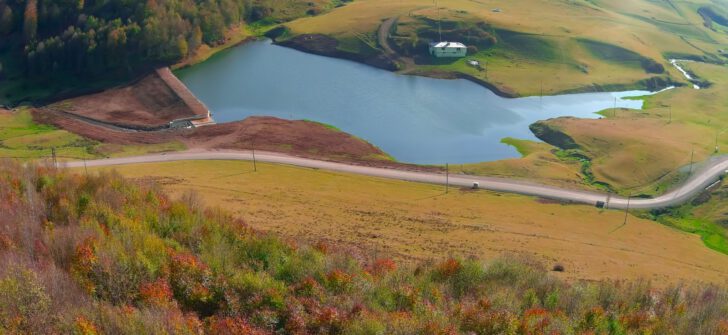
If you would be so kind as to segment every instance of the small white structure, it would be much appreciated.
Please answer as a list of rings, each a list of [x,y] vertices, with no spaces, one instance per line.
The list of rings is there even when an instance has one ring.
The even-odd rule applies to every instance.
[[[467,48],[464,44],[457,42],[438,42],[436,43],[431,43],[429,49],[431,55],[440,58],[447,58],[449,57],[456,58],[467,57]]]

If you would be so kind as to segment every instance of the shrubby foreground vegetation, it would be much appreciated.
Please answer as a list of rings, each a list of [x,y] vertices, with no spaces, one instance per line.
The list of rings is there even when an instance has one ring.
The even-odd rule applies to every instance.
[[[115,174],[81,175],[42,166],[23,166],[7,161],[0,165],[0,334],[35,333],[110,334],[388,334],[728,334],[728,289],[714,286],[683,285],[656,290],[649,282],[565,283],[547,274],[544,268],[527,260],[503,259],[485,264],[476,260],[451,259],[415,266],[401,266],[388,259],[361,259],[346,255],[323,242],[310,247],[257,232],[220,209],[205,208],[193,193],[174,201],[154,184],[128,181]]]

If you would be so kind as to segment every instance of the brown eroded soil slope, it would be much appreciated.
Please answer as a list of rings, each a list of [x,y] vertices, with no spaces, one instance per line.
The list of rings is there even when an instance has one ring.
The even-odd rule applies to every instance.
[[[184,118],[194,117],[200,113],[187,105],[169,84],[162,77],[163,73],[154,72],[134,84],[118,88],[111,89],[100,93],[73,98],[51,105],[45,108],[66,112],[104,122],[122,126],[150,128],[165,126],[171,121]]]
[[[372,164],[397,165],[380,149],[362,140],[345,133],[318,123],[300,120],[292,121],[269,117],[250,117],[245,120],[190,129],[148,132],[138,131],[124,131],[90,123],[67,115],[63,113],[47,109],[40,109],[32,111],[36,122],[54,125],[85,137],[108,144],[129,145],[157,144],[177,141],[192,149],[228,149],[248,150],[252,149],[286,153],[306,157]]]

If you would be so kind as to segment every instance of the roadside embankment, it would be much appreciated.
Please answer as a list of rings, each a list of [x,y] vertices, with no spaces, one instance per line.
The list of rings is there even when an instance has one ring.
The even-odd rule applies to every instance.
[[[36,122],[53,125],[94,140],[110,144],[131,145],[158,144],[172,142],[180,142],[190,149],[223,150],[257,150],[284,153],[296,156],[342,162],[365,166],[392,167],[408,170],[427,171],[440,171],[438,167],[421,167],[395,162],[384,152],[372,144],[348,134],[315,122],[299,120],[285,120],[272,117],[250,117],[242,121],[220,124],[197,128],[159,131],[134,131],[123,129],[116,129],[107,125],[96,123],[53,110],[34,110],[33,115]]]

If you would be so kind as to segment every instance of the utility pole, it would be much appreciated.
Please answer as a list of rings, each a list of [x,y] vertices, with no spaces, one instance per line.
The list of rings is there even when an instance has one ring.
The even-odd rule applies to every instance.
[[[690,166],[689,171],[689,175],[692,175],[694,159],[694,147],[691,152]]]
[[[441,20],[442,18],[440,12],[439,3],[440,2],[436,1],[437,12],[438,16],[438,26],[439,42],[442,42],[441,25]]]
[[[540,98],[539,103],[540,101],[540,109],[543,110],[543,78],[540,83]]]
[[[86,160],[85,155],[83,158],[84,167],[86,176],[88,176],[88,172]]]
[[[540,97],[543,98],[543,80],[541,80],[540,85]]]
[[[257,172],[257,168],[255,152],[255,138],[253,138],[252,145],[252,156],[253,160],[254,172]]]
[[[716,132],[715,143],[715,152],[713,153],[717,154],[719,151],[718,144],[718,140],[720,133],[720,131],[718,131]]]
[[[56,166],[57,168],[57,159],[55,146],[51,148],[52,160],[55,168]]]
[[[631,194],[629,194],[627,198],[627,205],[625,211],[625,215],[624,219],[623,226],[627,224],[628,217],[629,211],[630,202],[631,198]]]
[[[446,194],[449,193],[449,165],[450,164],[446,163]]]
[[[719,153],[719,139],[720,135],[727,131],[728,131],[728,128],[724,128],[726,129],[719,130],[716,132],[715,145],[715,154]]]

